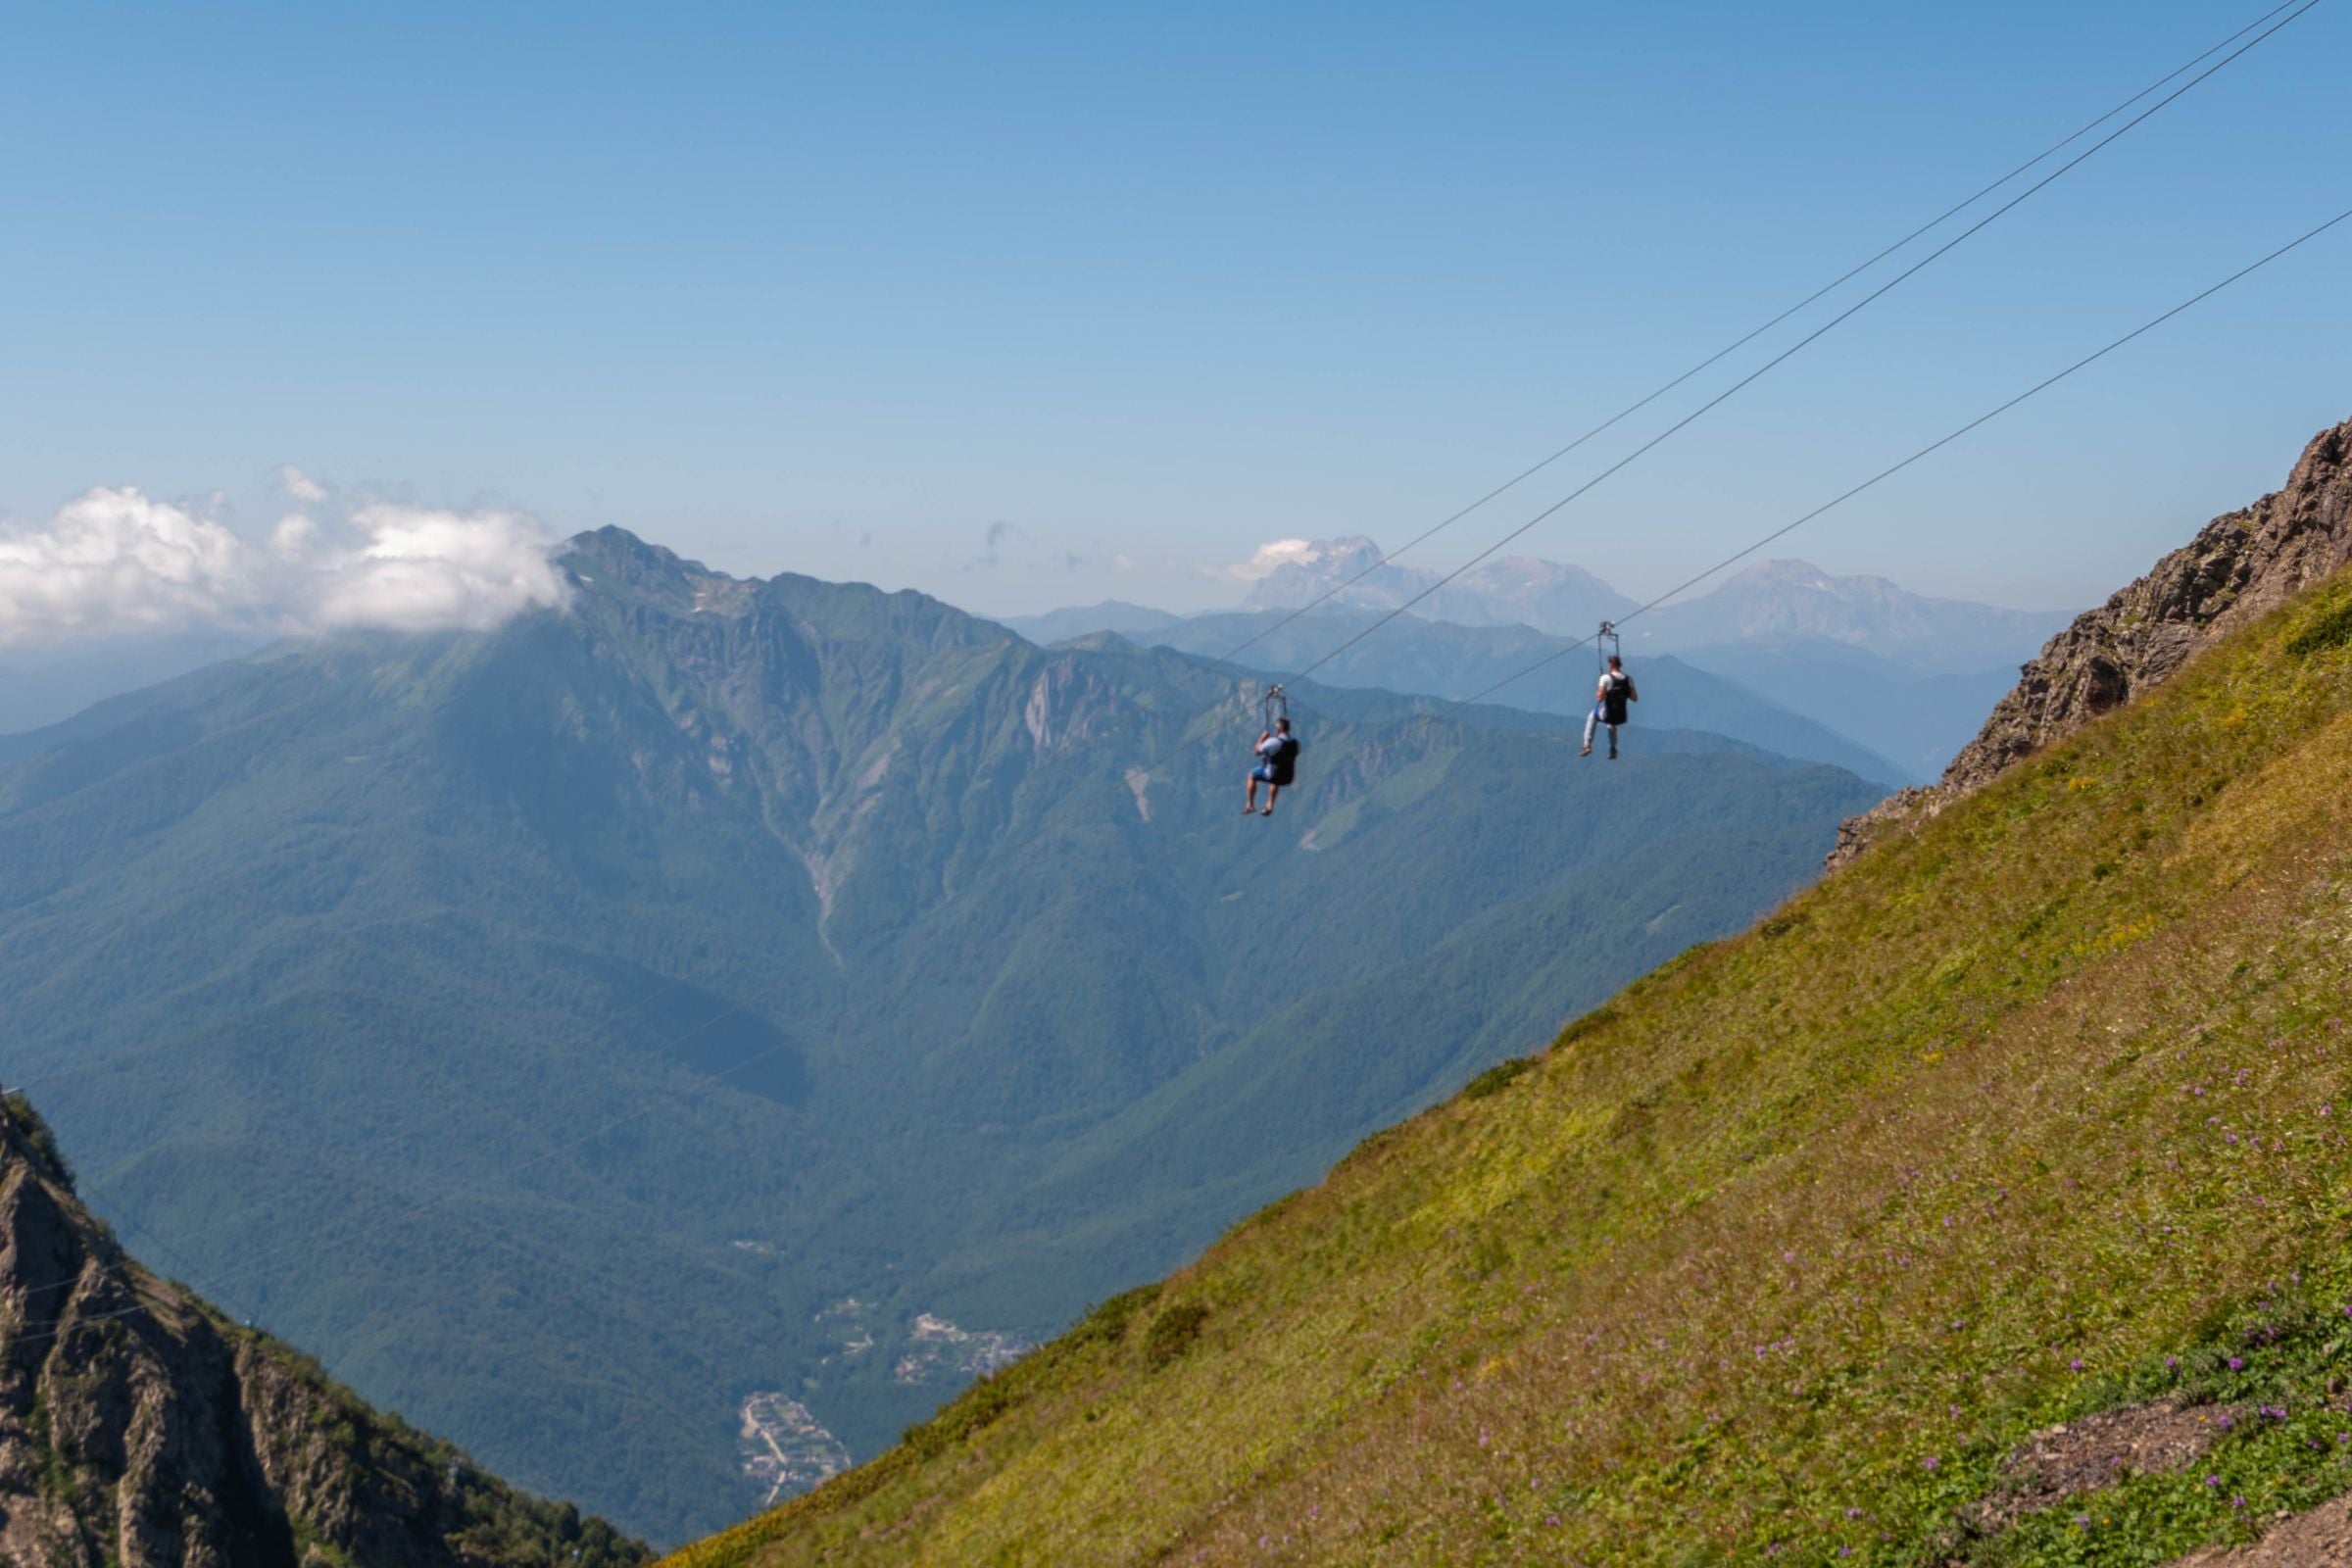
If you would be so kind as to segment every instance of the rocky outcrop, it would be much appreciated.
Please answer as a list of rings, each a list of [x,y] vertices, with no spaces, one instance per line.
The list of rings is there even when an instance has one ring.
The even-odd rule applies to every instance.
[[[2315,436],[2280,490],[2209,523],[2190,544],[2164,557],[2152,571],[2077,619],[2023,667],[2021,681],[1997,706],[1977,738],[1954,759],[1936,787],[1905,790],[1843,825],[1828,862],[1834,869],[1889,829],[1918,824],[1998,775],[2015,761],[2068,735],[2173,675],[2202,648],[2352,562],[2352,420]]]
[[[263,1335],[235,1328],[187,1292],[139,1269],[74,1197],[71,1175],[44,1127],[20,1096],[0,1103],[0,1563],[44,1568],[509,1568],[563,1564],[608,1568],[647,1560],[647,1549],[570,1508],[529,1497],[479,1472],[457,1450],[369,1409],[307,1359]]]
[[[2238,1546],[2211,1546],[2175,1560],[2166,1568],[2341,1568],[2352,1561],[2352,1498],[2340,1497],[2305,1512],[2286,1517],[2267,1531],[2257,1543]]]

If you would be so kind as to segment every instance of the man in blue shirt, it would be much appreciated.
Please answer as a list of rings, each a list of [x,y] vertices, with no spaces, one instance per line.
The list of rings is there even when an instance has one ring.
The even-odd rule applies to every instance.
[[[1256,812],[1256,789],[1261,781],[1268,786],[1262,814],[1271,815],[1278,791],[1294,781],[1296,760],[1301,745],[1292,733],[1291,721],[1285,716],[1276,720],[1274,729],[1262,734],[1254,748],[1258,761],[1249,774],[1244,814]]]

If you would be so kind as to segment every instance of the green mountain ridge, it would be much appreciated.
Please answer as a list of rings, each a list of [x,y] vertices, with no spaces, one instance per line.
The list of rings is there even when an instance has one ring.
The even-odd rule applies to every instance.
[[[11,997],[7,1077],[36,1084],[101,1212],[170,1250],[224,1308],[316,1349],[341,1380],[457,1439],[499,1472],[665,1542],[716,1529],[839,1457],[871,1454],[987,1365],[1198,1250],[1227,1224],[1684,946],[1740,927],[1808,875],[1842,818],[1878,796],[1856,778],[1706,736],[1641,728],[1624,763],[1577,762],[1564,721],[1495,710],[1397,727],[1431,703],[1301,686],[1306,780],[1272,819],[1237,819],[1255,693],[1235,671],[1123,643],[1048,651],[923,597],[792,577],[733,580],[611,529],[572,542],[573,604],[479,634],[362,635],[285,645],[122,699],[12,743],[0,762],[0,990]],[[779,1458],[741,1434],[755,1409],[825,1432]],[[1427,977],[1457,958],[1489,982],[1433,992]],[[1189,1181],[1177,1156],[1221,1149],[1213,1180]]]
[[[669,1561],[681,1568],[824,1564],[1075,1562],[2152,1564],[2237,1543],[2352,1490],[2342,1393],[2352,1382],[2352,1152],[2339,1126],[2352,1083],[2352,575],[2340,572],[2207,646],[2167,680],[1864,854],[1741,935],[1690,950],[1575,1022],[1541,1055],[1496,1066],[1452,1100],[1369,1139],[1317,1185],[1271,1204],[1163,1282],[1107,1300],[1067,1335],[979,1385],[876,1461]],[[2119,1436],[2137,1428],[2177,1434],[2145,1449]]]

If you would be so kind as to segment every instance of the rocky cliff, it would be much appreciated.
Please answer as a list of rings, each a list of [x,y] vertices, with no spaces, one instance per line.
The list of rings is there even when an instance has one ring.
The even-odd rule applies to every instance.
[[[529,1497],[473,1469],[462,1453],[366,1406],[309,1360],[263,1335],[235,1328],[187,1292],[137,1267],[80,1202],[47,1129],[20,1096],[0,1104],[0,1563],[52,1568],[510,1568],[559,1564],[605,1568],[646,1560],[646,1548],[571,1508]]]
[[[2352,562],[2352,419],[2313,438],[2280,490],[2242,510],[2214,518],[2188,545],[2164,557],[2150,572],[2080,616],[2023,668],[2020,683],[1997,705],[1977,739],[1955,757],[1937,786],[1905,790],[1843,825],[1828,862],[1834,869],[1887,830],[1926,820],[2037,749],[2064,737],[2170,677],[2207,645]]]

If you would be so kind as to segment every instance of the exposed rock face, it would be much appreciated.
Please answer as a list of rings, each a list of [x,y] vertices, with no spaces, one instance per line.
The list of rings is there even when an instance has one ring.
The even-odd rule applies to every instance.
[[[196,1298],[135,1266],[81,1204],[43,1126],[20,1097],[0,1104],[0,1563],[50,1568],[468,1568],[636,1564],[651,1553],[573,1509],[528,1497],[478,1472],[455,1449],[371,1411],[308,1361],[265,1336],[233,1328]]]
[[[2020,683],[1998,704],[1977,739],[1955,757],[1937,786],[1903,791],[1843,825],[1828,864],[1840,865],[1893,825],[1925,821],[2034,751],[2068,735],[2174,674],[2203,647],[2352,562],[2352,420],[2315,436],[2279,492],[2211,521],[2190,544],[2164,557],[2152,571],[2075,620],[2023,668]]]

